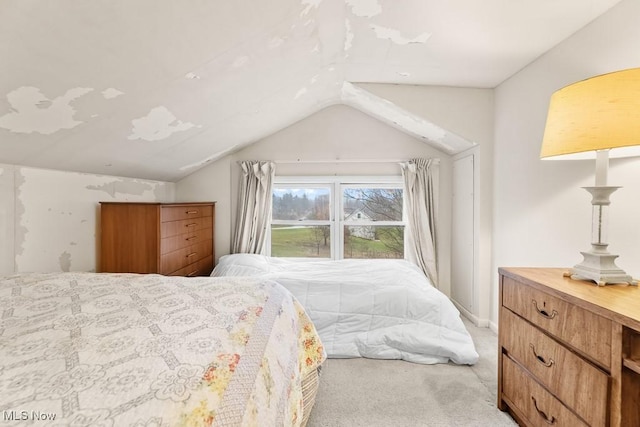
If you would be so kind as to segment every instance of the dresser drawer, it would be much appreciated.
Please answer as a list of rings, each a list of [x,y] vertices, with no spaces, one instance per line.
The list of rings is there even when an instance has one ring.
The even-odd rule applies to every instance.
[[[202,241],[212,239],[213,233],[212,228],[207,228],[205,229],[197,230],[187,233],[161,239],[161,254],[163,255],[194,244],[202,242]]]
[[[502,305],[544,330],[582,352],[607,370],[611,367],[611,338],[612,325],[611,320],[605,318],[524,284],[503,276]]]
[[[503,397],[508,400],[521,415],[525,417],[528,423],[536,427],[548,427],[552,425],[556,427],[575,427],[588,426],[586,424],[532,378],[519,366],[508,357],[502,357],[503,375]]]
[[[180,269],[196,262],[212,254],[212,240],[210,239],[178,250],[161,256],[161,274],[170,274]]]
[[[212,217],[202,217],[200,218],[187,219],[178,221],[164,222],[161,225],[161,234],[163,238],[165,238],[188,233],[208,228],[212,228]]]
[[[209,256],[207,257],[167,275],[174,276],[185,276],[189,277],[200,276],[209,276],[213,268],[213,256]]]
[[[162,206],[161,211],[161,222],[165,222],[188,219],[204,217],[211,217],[213,212],[213,207],[210,205],[176,205],[174,206]]]
[[[518,316],[507,310],[501,310],[500,324],[509,326],[502,335],[502,347],[507,350],[509,356],[516,360],[553,394],[559,398],[565,405],[572,409],[591,425],[606,425],[608,390],[608,377],[604,372],[569,350]]]

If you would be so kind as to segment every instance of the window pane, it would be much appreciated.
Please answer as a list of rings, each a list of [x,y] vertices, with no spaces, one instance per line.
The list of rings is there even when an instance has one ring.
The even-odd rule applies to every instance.
[[[330,220],[330,188],[305,188],[301,187],[285,188],[281,187],[279,188],[274,188],[272,197],[273,215],[273,220]]]
[[[345,188],[343,191],[343,212],[345,221],[371,220],[376,221],[402,221],[403,190],[396,188]]]
[[[330,226],[286,226],[272,225],[271,230],[271,256],[278,257],[302,257],[331,258]]]
[[[344,258],[363,258],[367,259],[386,258],[404,258],[404,226],[374,226],[368,225],[362,226],[348,225],[344,227]]]

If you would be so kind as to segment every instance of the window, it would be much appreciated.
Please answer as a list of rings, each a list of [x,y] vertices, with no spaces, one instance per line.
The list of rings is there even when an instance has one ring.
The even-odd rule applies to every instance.
[[[366,178],[355,180],[334,177],[326,178],[292,178],[276,177],[272,198],[273,216],[270,235],[270,255],[276,257],[334,258],[404,258],[404,246],[403,193],[400,177]]]

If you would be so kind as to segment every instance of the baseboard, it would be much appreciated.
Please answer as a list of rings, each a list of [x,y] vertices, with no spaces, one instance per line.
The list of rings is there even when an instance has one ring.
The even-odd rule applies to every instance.
[[[493,321],[489,322],[489,327],[494,333],[498,334],[498,326],[496,322],[491,322]]]
[[[463,316],[470,320],[475,326],[480,327],[490,327],[489,319],[482,319],[472,313],[460,305],[455,300],[451,299],[451,300],[455,306],[460,312]]]

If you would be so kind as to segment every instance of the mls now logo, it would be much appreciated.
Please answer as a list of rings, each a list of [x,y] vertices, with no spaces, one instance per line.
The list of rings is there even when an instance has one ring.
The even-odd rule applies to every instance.
[[[29,411],[23,410],[21,411],[3,411],[3,420],[6,421],[53,421],[57,418],[55,413],[51,413],[36,411]]]

